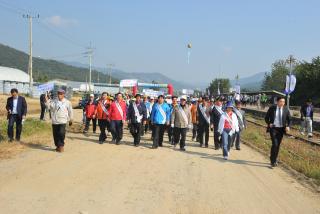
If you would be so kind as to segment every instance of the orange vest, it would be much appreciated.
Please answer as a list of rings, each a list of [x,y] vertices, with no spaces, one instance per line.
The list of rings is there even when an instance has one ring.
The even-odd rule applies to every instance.
[[[197,121],[197,105],[193,104],[191,108],[192,123],[196,123]]]

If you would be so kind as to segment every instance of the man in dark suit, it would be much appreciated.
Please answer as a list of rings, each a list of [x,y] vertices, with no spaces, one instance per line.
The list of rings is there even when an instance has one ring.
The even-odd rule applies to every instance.
[[[147,111],[146,107],[144,103],[141,99],[141,95],[136,93],[135,98],[136,100],[131,102],[128,109],[127,117],[128,121],[130,124],[130,132],[134,138],[134,144],[135,146],[139,146],[141,137],[141,133],[143,132],[143,127],[146,123],[147,117]]]
[[[278,97],[277,100],[277,104],[272,106],[269,108],[265,117],[265,122],[266,122],[268,126],[267,131],[269,131],[271,136],[272,144],[270,155],[271,166],[274,167],[278,166],[277,159],[281,142],[284,134],[290,131],[291,119],[290,111],[289,110],[287,106],[285,106],[285,98],[283,97]]]
[[[204,141],[205,145],[205,147],[208,148],[209,138],[210,117],[210,115],[211,109],[209,103],[209,98],[207,97],[203,97],[202,99],[202,103],[201,103],[198,105],[197,116],[198,121],[197,122],[199,129],[199,135],[200,143],[200,147],[202,147]],[[205,136],[205,142],[204,139],[203,139]]]
[[[223,113],[222,107],[223,103],[223,98],[219,96],[218,96],[215,101],[215,103],[213,109],[212,109],[210,118],[211,130],[215,131],[214,132],[214,142],[215,150],[218,150],[221,146],[221,139],[219,134],[218,129],[220,118]]]
[[[14,88],[12,89],[11,90],[11,95],[12,96],[7,99],[6,109],[8,113],[8,134],[9,142],[13,142],[14,123],[16,123],[16,141],[20,141],[20,138],[22,130],[22,123],[26,116],[27,112],[27,105],[26,101],[24,97],[18,95],[18,90]]]

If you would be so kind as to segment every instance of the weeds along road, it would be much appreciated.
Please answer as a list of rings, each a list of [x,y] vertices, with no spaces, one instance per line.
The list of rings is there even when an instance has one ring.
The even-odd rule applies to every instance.
[[[304,187],[280,168],[270,169],[268,160],[258,153],[242,144],[242,151],[231,150],[230,160],[224,161],[221,156],[221,151],[216,151],[212,149],[199,148],[197,143],[187,141],[187,152],[181,152],[174,149],[168,144],[157,150],[151,150],[150,135],[145,136],[141,146],[137,148],[132,146],[132,138],[126,130],[123,144],[119,146],[109,143],[102,145],[97,144],[97,135],[92,134],[88,137],[82,134],[68,133],[65,153],[59,154],[52,151],[53,146],[29,150],[12,159],[0,161],[0,213],[69,213],[162,213],[279,213],[320,213],[320,196]],[[81,111],[76,111],[77,120],[80,121]]]

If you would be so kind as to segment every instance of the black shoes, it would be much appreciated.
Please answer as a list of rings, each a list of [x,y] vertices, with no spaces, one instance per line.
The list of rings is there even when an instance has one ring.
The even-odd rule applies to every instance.
[[[180,151],[186,151],[186,149],[184,148],[180,148]]]
[[[271,163],[271,167],[274,168],[272,167],[277,167],[278,165],[278,163],[276,161],[275,163]]]

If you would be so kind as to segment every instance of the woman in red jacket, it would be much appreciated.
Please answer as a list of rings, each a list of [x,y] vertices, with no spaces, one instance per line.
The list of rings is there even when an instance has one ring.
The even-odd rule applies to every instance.
[[[90,124],[91,119],[92,120],[93,126],[93,133],[96,133],[96,114],[95,116],[96,108],[96,104],[94,99],[94,95],[92,94],[90,94],[90,96],[89,100],[86,104],[85,109],[85,113],[86,119],[85,128],[83,132],[86,133],[88,132]]]

